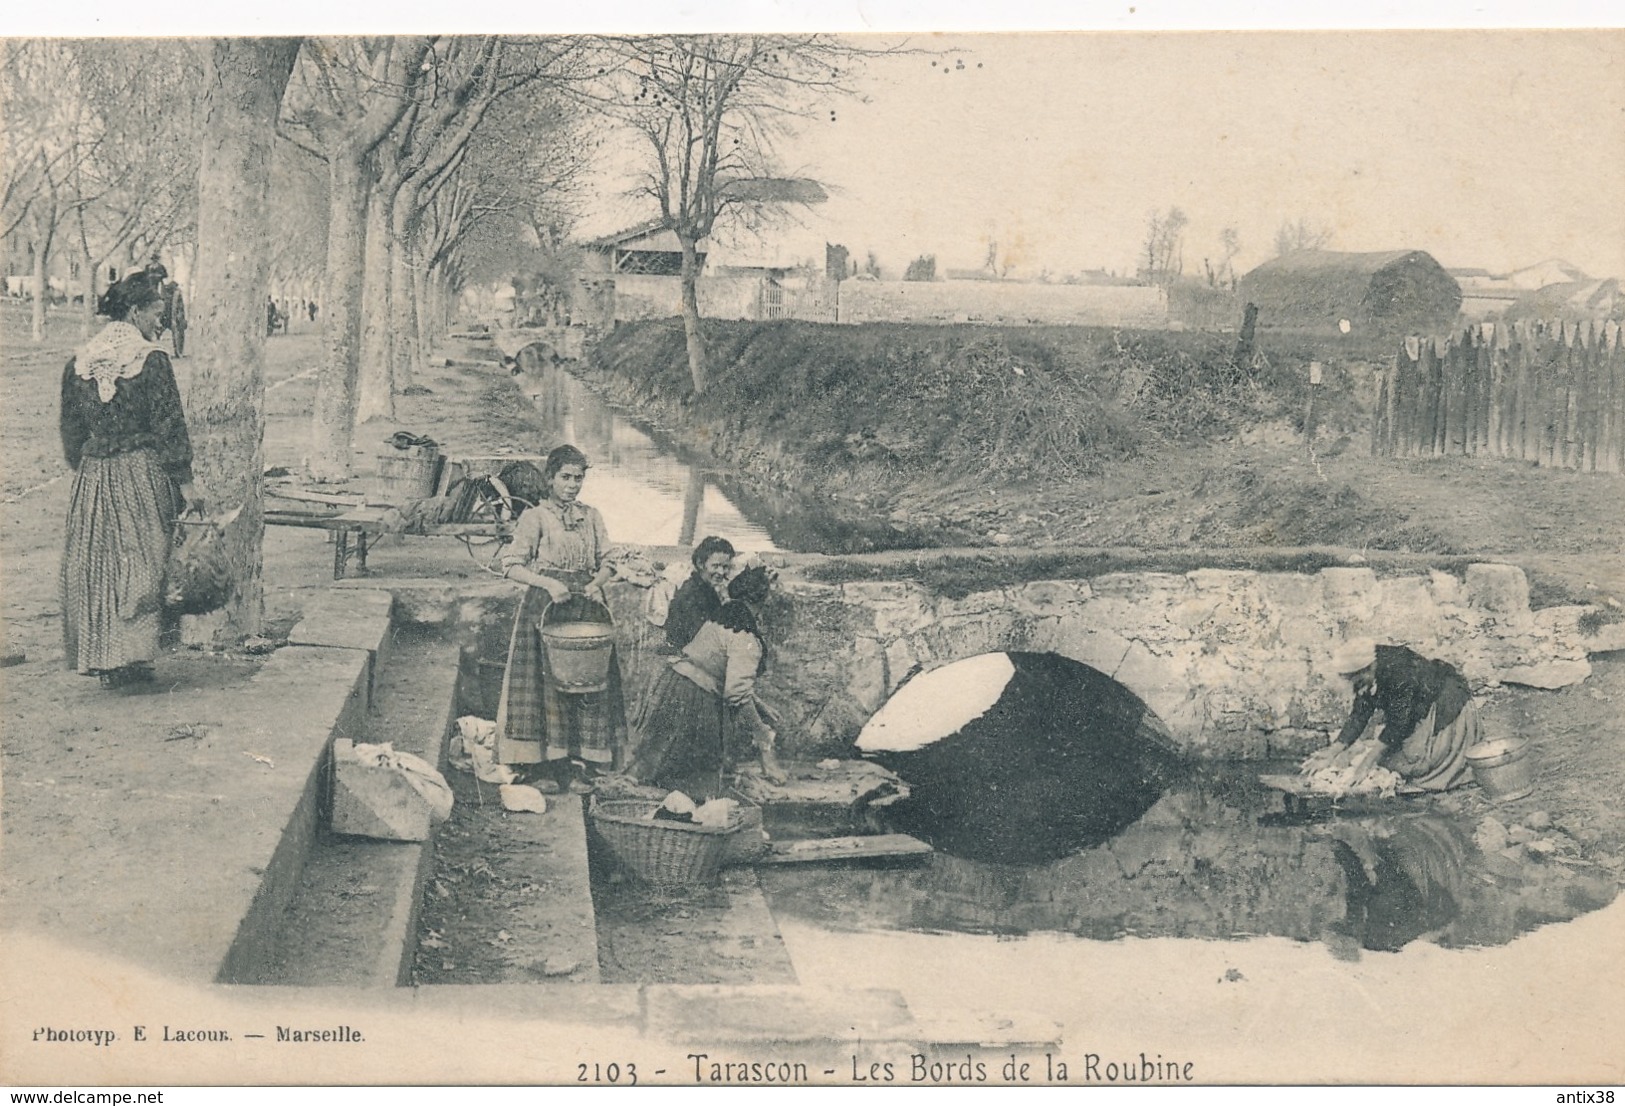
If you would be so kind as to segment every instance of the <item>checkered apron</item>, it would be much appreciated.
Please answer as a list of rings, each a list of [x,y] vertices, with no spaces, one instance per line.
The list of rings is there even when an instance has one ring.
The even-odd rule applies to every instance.
[[[174,484],[153,450],[141,449],[106,457],[83,457],[74,478],[68,512],[60,581],[66,666],[85,675],[156,660],[163,620],[162,590],[178,507]]]

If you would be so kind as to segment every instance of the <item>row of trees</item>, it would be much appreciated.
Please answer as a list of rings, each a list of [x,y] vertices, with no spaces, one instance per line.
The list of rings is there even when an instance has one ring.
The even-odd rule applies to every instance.
[[[347,478],[357,423],[394,414],[394,398],[412,382],[451,298],[467,285],[533,267],[561,249],[573,215],[572,203],[606,119],[641,137],[646,169],[640,187],[684,248],[684,312],[695,391],[705,390],[705,352],[698,325],[696,244],[732,215],[748,222],[765,201],[795,200],[794,184],[774,176],[774,139],[828,95],[844,92],[861,52],[819,35],[637,37],[356,37],[129,42],[9,41],[1,70],[0,237],[25,240],[41,290],[50,256],[70,241],[85,275],[86,324],[108,259],[135,267],[159,250],[188,260],[195,363],[188,398],[200,486],[211,501],[245,508],[226,539],[242,579],[221,636],[257,633],[260,618],[264,404],[264,302],[272,281],[319,286],[323,337],[307,466],[318,481]],[[34,335],[43,339],[43,295],[35,295]]]
[[[1189,218],[1179,206],[1173,206],[1164,211],[1154,211],[1148,216],[1146,234],[1141,250],[1140,276],[1151,283],[1167,286],[1181,279],[1185,273],[1184,247]],[[1330,227],[1301,216],[1295,220],[1284,221],[1277,230],[1273,243],[1276,257],[1300,250],[1323,249],[1331,243],[1334,234]],[[1241,251],[1240,232],[1235,226],[1226,226],[1220,233],[1217,261],[1210,257],[1203,257],[1203,268],[1207,284],[1216,287],[1234,287],[1237,277],[1233,264]]]

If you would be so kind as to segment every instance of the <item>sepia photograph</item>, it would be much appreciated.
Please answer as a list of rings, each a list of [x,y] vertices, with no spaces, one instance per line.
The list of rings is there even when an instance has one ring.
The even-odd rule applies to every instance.
[[[233,33],[159,20],[0,38],[0,1084],[9,1087],[1543,1087],[1610,1096],[1625,1064],[1625,38],[1621,26],[1157,27],[1129,7],[1092,27],[870,26],[842,11],[823,24],[559,24],[443,9],[444,30],[264,16]]]

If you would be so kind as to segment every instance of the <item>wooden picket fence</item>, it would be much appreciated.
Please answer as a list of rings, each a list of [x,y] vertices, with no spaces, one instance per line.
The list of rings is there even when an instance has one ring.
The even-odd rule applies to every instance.
[[[1380,377],[1372,437],[1372,453],[1382,456],[1422,457],[1469,453],[1516,458],[1551,467],[1616,473],[1625,471],[1625,341],[1618,322],[1530,322],[1484,324],[1441,338],[1407,338]]]

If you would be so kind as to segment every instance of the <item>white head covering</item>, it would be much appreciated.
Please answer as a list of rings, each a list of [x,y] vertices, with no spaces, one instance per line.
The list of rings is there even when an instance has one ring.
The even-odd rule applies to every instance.
[[[1372,639],[1363,637],[1350,640],[1334,650],[1332,657],[1332,670],[1341,675],[1351,675],[1373,664],[1375,660],[1375,644]]]

